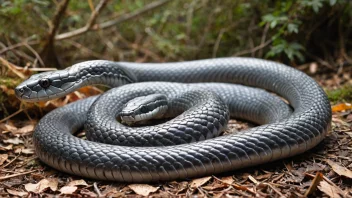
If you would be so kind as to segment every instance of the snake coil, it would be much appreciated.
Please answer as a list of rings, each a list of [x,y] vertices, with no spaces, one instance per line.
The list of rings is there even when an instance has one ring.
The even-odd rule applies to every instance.
[[[209,175],[264,163],[292,156],[304,152],[318,144],[324,137],[328,131],[331,120],[331,108],[326,95],[322,89],[315,81],[305,74],[282,64],[269,61],[251,58],[220,58],[195,61],[172,63],[136,63],[101,61],[89,61],[77,64],[64,70],[36,75],[24,82],[16,88],[16,94],[20,99],[29,101],[46,100],[64,95],[82,86],[90,84],[105,84],[112,86],[133,83],[127,86],[133,86],[135,82],[160,81],[189,83],[200,82],[212,82],[233,83],[262,88],[273,92],[285,98],[293,108],[293,112],[287,117],[276,118],[270,121],[269,115],[278,115],[273,112],[276,107],[262,109],[257,111],[242,99],[239,103],[244,112],[252,112],[246,116],[256,122],[266,124],[247,130],[241,133],[222,136],[198,142],[170,146],[156,147],[142,147],[111,145],[79,139],[71,134],[83,125],[85,121],[95,115],[104,117],[99,104],[111,102],[108,96],[116,97],[116,91],[112,90],[102,96],[94,104],[95,97],[82,100],[54,110],[41,119],[36,128],[33,138],[37,154],[42,161],[56,169],[77,175],[96,179],[131,182],[144,182],[179,179]],[[88,113],[89,109],[93,103],[97,111]],[[105,130],[96,132],[102,136],[109,135]],[[44,88],[38,83],[46,81]],[[123,93],[129,93],[126,87]],[[263,95],[262,91],[256,94]],[[106,120],[102,119],[102,125]],[[257,97],[252,95],[253,100]],[[176,85],[173,90],[178,89]],[[105,127],[109,127],[105,122]]]

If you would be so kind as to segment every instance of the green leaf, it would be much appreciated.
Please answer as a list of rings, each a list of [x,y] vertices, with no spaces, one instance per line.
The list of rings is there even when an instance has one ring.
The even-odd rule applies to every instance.
[[[335,5],[337,2],[337,0],[331,0],[329,1],[330,5],[331,6]]]
[[[311,7],[315,13],[318,13],[320,8],[323,6],[323,0],[303,0],[300,2],[303,6],[310,7]]]
[[[294,33],[292,32],[297,33],[298,33],[298,25],[297,24],[289,23],[287,27],[288,28],[288,32],[290,33]]]

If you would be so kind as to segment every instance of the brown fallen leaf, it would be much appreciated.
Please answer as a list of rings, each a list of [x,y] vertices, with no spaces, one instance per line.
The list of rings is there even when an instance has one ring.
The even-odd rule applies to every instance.
[[[144,196],[148,196],[151,193],[155,192],[160,188],[158,187],[154,187],[147,184],[131,184],[127,186],[129,187],[129,188],[133,190],[136,194]]]
[[[13,138],[12,138],[5,140],[2,141],[5,143],[12,144],[16,145],[25,143],[22,141],[24,140],[22,140],[17,137]]]
[[[255,177],[255,179],[260,180],[267,179],[271,177],[273,173],[265,173],[267,174],[260,175]]]
[[[220,179],[220,181],[226,184],[231,185],[234,181],[233,177],[231,176],[227,176],[229,177],[224,177]]]
[[[18,129],[17,128],[17,127],[14,126],[9,124],[1,124],[0,127],[3,131],[10,131],[10,132]]]
[[[0,151],[7,151],[12,150],[13,146],[14,145],[10,144],[6,146],[4,146],[4,145],[0,143]]]
[[[58,181],[57,179],[49,178],[47,179],[43,179],[36,184],[32,184],[32,183],[25,184],[25,190],[29,192],[40,193],[44,191],[49,188],[53,191],[57,191],[58,185]]]
[[[209,177],[206,177],[195,179],[191,181],[190,188],[197,188],[203,185],[211,179],[211,176],[207,176]]]
[[[18,148],[14,150],[14,153],[18,153],[29,154],[34,154],[34,149],[28,148]]]
[[[80,190],[80,194],[83,195],[85,195],[89,197],[98,197],[98,195],[97,194],[93,192],[88,190],[88,189],[83,188],[83,189]]]
[[[305,193],[305,197],[306,197],[314,192],[315,192],[316,189],[319,184],[323,179],[323,177],[324,177],[322,173],[318,172],[315,176],[310,186]]]
[[[207,186],[203,186],[202,189],[209,191],[211,191],[219,189],[227,188],[228,186],[227,184],[223,183],[217,183],[213,184],[214,183],[210,184]]]
[[[8,154],[0,154],[0,167],[8,158]]]
[[[65,186],[63,187],[59,190],[61,193],[62,194],[72,194],[79,188],[75,186]]]
[[[324,181],[321,181],[319,186],[318,187],[319,190],[323,192],[329,196],[333,198],[341,198],[341,195],[338,193],[341,193],[341,190],[332,185],[331,186],[328,182]]]
[[[12,190],[10,189],[6,189],[7,192],[12,195],[17,196],[24,197],[22,196],[27,196],[28,194],[28,192],[24,192]]]
[[[83,180],[74,180],[70,182],[66,185],[69,186],[88,186],[88,184]]]
[[[34,131],[35,125],[33,124],[29,124],[31,125],[27,125],[21,128],[14,130],[11,131],[12,134],[17,135],[25,135],[30,133]]]
[[[338,175],[343,176],[350,178],[352,178],[352,171],[348,169],[345,167],[343,167],[337,164],[330,160],[326,160],[327,163],[332,167],[333,171],[337,173]]]

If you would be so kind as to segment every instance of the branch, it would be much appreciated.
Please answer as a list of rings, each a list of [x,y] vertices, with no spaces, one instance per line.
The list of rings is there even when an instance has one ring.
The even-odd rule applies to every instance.
[[[58,6],[53,18],[49,23],[49,30],[48,34],[43,43],[41,53],[40,51],[40,55],[42,58],[41,62],[45,63],[41,66],[47,65],[51,65],[60,66],[59,61],[55,53],[54,46],[55,36],[60,24],[60,22],[65,12],[69,2],[69,0],[63,0]]]
[[[270,40],[265,41],[267,42],[262,43],[258,46],[254,47],[254,48],[242,51],[237,53],[231,56],[239,56],[255,52],[265,47],[270,44],[273,40],[274,39],[270,39]]]
[[[55,14],[53,19],[50,23],[50,27],[49,31],[48,42],[50,42],[54,40],[55,34],[57,30],[59,27],[61,19],[63,15],[64,14],[69,2],[69,0],[65,0],[61,3],[60,3],[58,8]]]
[[[64,33],[56,36],[55,39],[57,40],[61,40],[67,38],[69,38],[80,35],[88,31],[92,28],[95,23],[97,17],[102,9],[103,8],[104,8],[108,1],[109,0],[101,0],[94,11],[92,13],[89,20],[85,26],[81,28],[74,30],[70,32]]]
[[[95,16],[94,17],[94,11],[91,17],[86,26],[69,32],[58,35],[54,38],[57,40],[61,40],[74,37],[85,33],[91,30],[95,31],[98,30],[108,28],[128,20],[135,18],[140,15],[145,13],[146,12],[157,8],[169,2],[171,2],[171,0],[162,0],[155,2],[151,3],[140,9],[133,11],[135,12],[125,14],[116,19],[115,19],[98,24],[94,24],[96,18],[98,14],[97,9],[99,8],[97,7]]]

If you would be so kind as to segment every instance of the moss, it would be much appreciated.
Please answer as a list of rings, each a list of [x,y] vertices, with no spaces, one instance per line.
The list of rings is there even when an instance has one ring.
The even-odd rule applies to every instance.
[[[23,81],[22,80],[17,78],[13,78],[1,76],[0,79],[0,85],[4,85],[5,86],[9,89],[13,89],[14,88],[19,84]]]
[[[326,92],[330,101],[335,103],[338,102],[351,102],[352,100],[352,85],[350,84],[349,84],[335,90],[327,90]]]
[[[4,86],[8,89],[14,89],[16,86],[22,82],[22,80],[17,78],[13,78],[2,76],[0,76],[0,86]],[[4,103],[7,99],[7,94],[3,92],[1,87],[0,88],[0,103]],[[1,112],[1,108],[0,106],[0,110]]]

